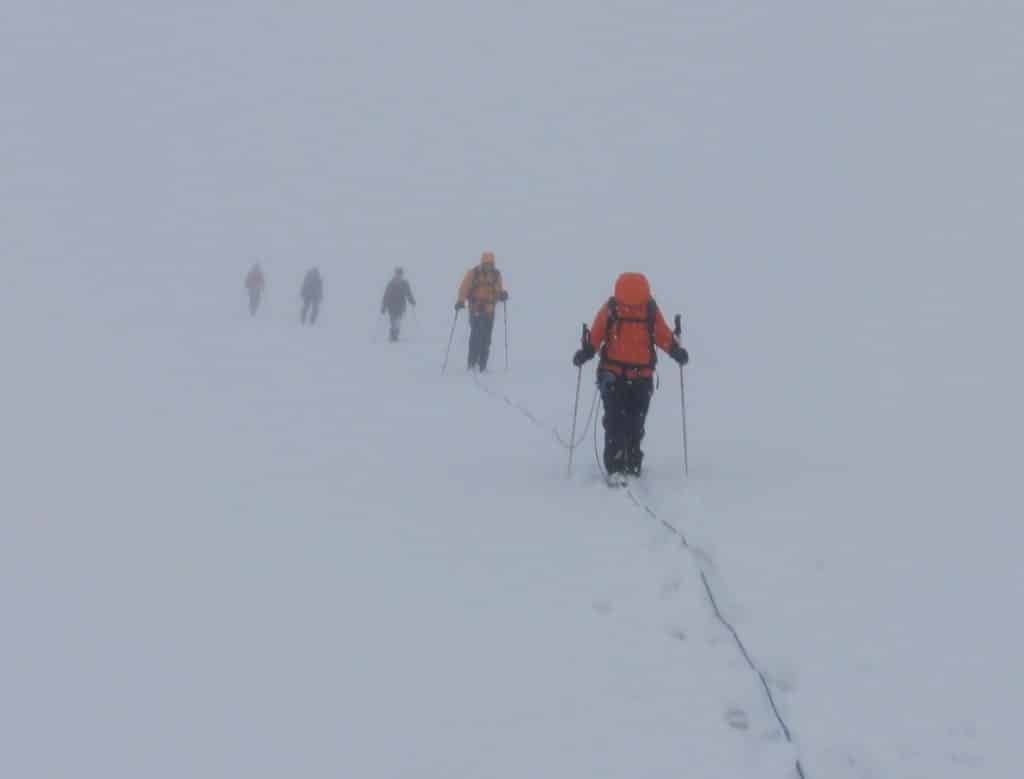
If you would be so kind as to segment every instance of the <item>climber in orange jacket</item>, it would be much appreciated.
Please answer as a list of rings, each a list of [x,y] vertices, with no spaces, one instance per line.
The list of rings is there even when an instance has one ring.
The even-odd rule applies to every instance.
[[[688,362],[688,353],[676,340],[652,296],[647,279],[640,273],[623,273],[615,283],[614,295],[600,309],[589,332],[589,338],[573,356],[573,364],[580,367],[600,350],[597,378],[604,406],[603,422],[605,431],[604,464],[610,480],[626,475],[640,476],[643,456],[640,446],[645,433],[645,422],[654,388],[653,376],[657,359],[656,348],[661,349],[682,366]]]
[[[480,264],[466,273],[459,288],[454,310],[459,311],[469,305],[470,333],[468,359],[468,370],[476,368],[482,372],[486,370],[493,330],[496,303],[507,301],[508,294],[504,287],[501,273],[495,266],[495,256],[493,252],[487,251],[482,254]]]

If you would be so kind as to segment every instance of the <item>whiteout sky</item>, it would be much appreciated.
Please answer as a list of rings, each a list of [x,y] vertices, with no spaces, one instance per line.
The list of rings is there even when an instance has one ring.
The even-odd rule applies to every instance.
[[[737,3],[74,3],[13,1],[0,9],[0,313],[4,336],[3,516],[0,520],[0,770],[10,776],[790,776],[794,753],[813,777],[1015,777],[1020,596],[1020,331],[1024,12],[1012,2]],[[549,426],[568,429],[575,375],[568,362],[579,333],[625,269],[647,272],[662,308],[685,316],[692,475],[682,480],[676,374],[666,368],[649,420],[646,499],[708,555],[727,610],[775,685],[799,744],[781,744],[755,684],[703,601],[693,563],[624,499],[601,488],[588,450],[566,483],[564,450],[460,374],[439,376],[457,282],[483,249],[495,250],[509,289],[510,370],[487,379]],[[383,284],[401,263],[422,305],[396,349],[372,341]],[[321,328],[299,330],[296,299],[302,272],[317,263],[328,290]],[[254,322],[244,316],[241,276],[258,259],[268,273],[267,305]],[[750,716],[748,731],[728,727],[723,716],[736,707]],[[461,368],[465,333],[458,329],[453,364]]]

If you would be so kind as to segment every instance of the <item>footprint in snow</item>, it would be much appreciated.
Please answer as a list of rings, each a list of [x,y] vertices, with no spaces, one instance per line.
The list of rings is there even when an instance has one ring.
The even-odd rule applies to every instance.
[[[976,768],[981,766],[983,762],[980,756],[971,753],[963,752],[950,753],[950,761],[954,764],[971,768]]]
[[[725,719],[728,725],[737,730],[746,731],[750,728],[749,716],[743,709],[733,707],[727,710],[725,714]]]
[[[670,637],[679,641],[685,641],[687,638],[687,634],[683,629],[678,627],[670,628],[669,627],[668,634]]]
[[[678,593],[681,588],[681,581],[677,578],[673,578],[663,584],[660,593],[662,599],[668,599]]]

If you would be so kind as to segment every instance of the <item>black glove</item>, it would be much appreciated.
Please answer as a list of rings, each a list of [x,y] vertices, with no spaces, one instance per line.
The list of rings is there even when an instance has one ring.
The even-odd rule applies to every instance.
[[[669,356],[682,366],[687,364],[689,360],[689,355],[685,348],[682,347],[678,344],[674,344],[669,351]]]
[[[456,311],[459,311],[465,308],[465,303],[460,301],[461,302],[456,302],[454,307]]]
[[[507,301],[509,296],[507,291],[503,290],[502,290],[499,295],[499,299],[502,303],[503,302]]]
[[[595,352],[590,346],[579,349],[575,354],[572,361],[574,366],[580,367],[588,361],[594,356]]]

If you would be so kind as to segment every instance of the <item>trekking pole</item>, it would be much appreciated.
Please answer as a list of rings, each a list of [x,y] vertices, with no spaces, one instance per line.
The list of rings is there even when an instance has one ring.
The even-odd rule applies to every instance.
[[[569,452],[568,471],[567,478],[571,479],[575,444],[575,434],[577,421],[579,397],[581,384],[582,370],[582,364],[578,366],[578,372],[574,404],[573,419],[569,444]],[[589,332],[585,322],[582,327],[582,335],[581,342],[584,349],[589,341]]]
[[[502,301],[503,305],[503,312],[504,332],[505,340],[504,345],[505,367],[506,373],[509,369],[508,338],[508,328],[507,305],[507,301]]]
[[[459,309],[456,309],[454,316],[444,360],[442,367],[442,374],[444,374],[448,363],[451,346],[459,313]]]
[[[688,476],[688,451],[685,396],[685,389],[683,373],[683,365],[679,365],[682,422],[683,442],[684,464],[684,474]],[[681,321],[681,315],[676,313],[675,320],[674,335],[678,344],[682,330]]]

